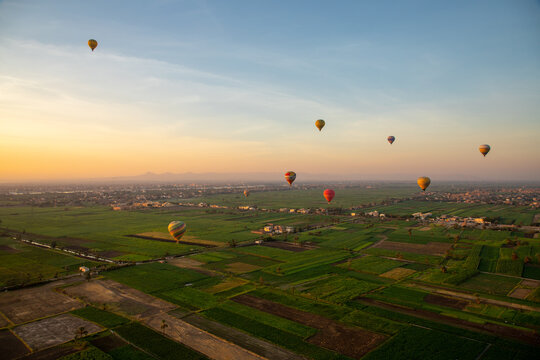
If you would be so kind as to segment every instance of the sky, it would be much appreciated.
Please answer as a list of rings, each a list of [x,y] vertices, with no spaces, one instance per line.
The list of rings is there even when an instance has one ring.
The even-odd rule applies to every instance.
[[[235,1],[78,1],[0,0],[0,182],[132,176],[148,172],[195,173],[269,173],[281,180],[285,171],[297,171],[299,181],[304,174],[355,179],[407,180],[426,175],[435,180],[540,180],[540,1],[398,1]],[[478,151],[478,146],[487,143],[493,148],[485,159]],[[320,132],[313,126],[316,119],[325,119],[326,127]],[[93,53],[86,43],[91,37],[100,43]],[[385,139],[390,135],[397,137],[392,146]]]

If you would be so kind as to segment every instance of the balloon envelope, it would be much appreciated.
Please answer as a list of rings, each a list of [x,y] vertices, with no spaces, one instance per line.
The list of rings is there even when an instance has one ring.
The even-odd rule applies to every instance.
[[[285,178],[287,182],[288,182],[291,187],[293,185],[291,184],[295,181],[296,177],[296,173],[293,171],[289,171],[285,173]]]
[[[490,146],[486,144],[484,144],[479,146],[479,150],[482,154],[485,157],[488,153],[490,150]]]
[[[183,236],[186,230],[186,225],[184,222],[180,221],[172,221],[168,226],[168,230],[171,235],[178,242]]]
[[[88,41],[88,46],[90,47],[93,52],[95,48],[96,48],[98,44],[96,40],[92,39],[91,39],[89,40]]]
[[[325,121],[321,119],[320,119],[315,122],[315,126],[319,129],[320,132],[325,125]]]
[[[395,141],[395,137],[393,136],[388,136],[388,137],[387,139],[390,144],[391,144]]]
[[[245,197],[248,197],[250,195],[250,191],[246,189],[245,191],[244,189],[244,193]]]
[[[431,181],[429,177],[420,177],[417,179],[417,183],[420,188],[424,191],[430,185]]]
[[[335,195],[335,194],[334,190],[330,189],[326,189],[325,191],[324,189],[323,195],[329,204],[331,202]]]

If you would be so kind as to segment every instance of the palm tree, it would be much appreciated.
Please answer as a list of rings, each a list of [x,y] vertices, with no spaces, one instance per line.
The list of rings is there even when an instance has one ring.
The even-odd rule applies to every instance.
[[[161,325],[160,327],[162,332],[165,333],[165,329],[168,328],[168,324],[167,324],[165,319],[162,319]]]
[[[75,335],[75,339],[79,339],[84,337],[84,336],[88,335],[88,331],[84,328],[86,327],[79,327],[76,331]]]

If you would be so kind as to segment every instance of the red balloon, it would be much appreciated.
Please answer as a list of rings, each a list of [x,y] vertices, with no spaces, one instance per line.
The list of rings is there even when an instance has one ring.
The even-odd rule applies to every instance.
[[[330,189],[326,189],[325,191],[324,189],[323,195],[328,202],[329,203],[331,202],[335,195],[335,194],[334,190]]]

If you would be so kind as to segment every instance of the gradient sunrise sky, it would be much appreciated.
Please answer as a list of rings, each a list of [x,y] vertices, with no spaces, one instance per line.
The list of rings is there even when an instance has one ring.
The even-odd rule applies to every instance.
[[[133,175],[148,172],[273,172],[278,180],[286,170],[314,174],[337,173],[357,179],[404,179],[427,175],[436,180],[540,180],[540,1],[251,1],[41,1],[9,0],[0,2],[0,181],[88,178]],[[493,148],[485,160],[476,148],[487,142]],[[313,123],[318,118],[326,119],[327,126],[319,133]],[[86,43],[92,37],[100,43],[93,54]],[[398,138],[392,146],[385,141],[389,134]]]

